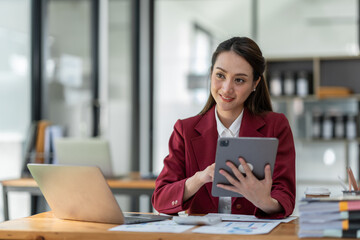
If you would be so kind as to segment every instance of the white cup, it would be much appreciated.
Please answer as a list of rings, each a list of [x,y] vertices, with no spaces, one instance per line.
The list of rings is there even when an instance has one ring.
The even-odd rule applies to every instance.
[[[330,192],[329,189],[320,187],[307,187],[305,191],[305,194],[306,198],[313,198],[324,197],[328,197],[330,196]]]

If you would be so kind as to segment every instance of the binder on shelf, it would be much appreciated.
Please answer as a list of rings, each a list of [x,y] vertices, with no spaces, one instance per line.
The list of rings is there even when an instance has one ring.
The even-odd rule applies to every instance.
[[[59,138],[64,136],[65,132],[64,127],[57,125],[51,125],[49,121],[44,120],[33,122],[29,128],[28,134],[24,145],[23,164],[21,174],[22,177],[29,177],[31,176],[27,167],[27,163],[50,163],[56,162],[54,151],[55,153],[54,144],[54,139]]]
[[[45,154],[44,150],[45,144],[45,132],[46,128],[50,125],[50,122],[45,120],[41,120],[38,124],[37,138],[36,141],[36,152],[35,163],[44,163]]]
[[[51,125],[46,128],[45,132],[44,151],[44,163],[50,164],[55,163],[57,163],[55,150],[54,143],[57,138],[61,138],[64,137],[64,129],[62,126],[56,125]]]
[[[21,173],[22,177],[29,177],[30,175],[30,173],[27,167],[27,163],[30,163],[31,161],[32,156],[34,153],[36,140],[37,138],[37,125],[38,125],[37,121],[33,121],[35,122],[32,122],[29,128],[25,142],[23,152],[23,164]]]

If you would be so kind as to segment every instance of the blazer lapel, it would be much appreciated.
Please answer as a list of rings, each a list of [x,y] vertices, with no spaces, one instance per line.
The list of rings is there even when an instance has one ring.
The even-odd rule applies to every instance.
[[[213,108],[208,111],[200,121],[196,124],[195,129],[200,135],[191,139],[192,144],[198,166],[200,170],[204,170],[208,166],[214,163],[214,157],[215,155],[218,136],[215,117],[214,108]]]
[[[214,111],[215,107],[214,107],[208,111],[196,125],[195,129],[200,135],[191,139],[192,146],[197,164],[200,171],[204,170],[205,168],[214,163],[215,159],[216,150],[218,135],[216,124],[215,115]],[[212,184],[208,182],[205,186],[211,199],[213,199],[213,202],[216,207],[218,206],[218,198],[212,198],[211,192]]]
[[[264,137],[264,136],[259,130],[266,124],[264,120],[261,116],[252,114],[245,107],[244,110],[243,117],[239,133],[239,137]]]

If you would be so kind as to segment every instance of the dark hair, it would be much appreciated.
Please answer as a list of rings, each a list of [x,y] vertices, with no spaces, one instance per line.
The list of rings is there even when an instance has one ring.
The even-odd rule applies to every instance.
[[[272,111],[270,97],[266,81],[265,82],[264,74],[266,63],[261,51],[257,44],[249,38],[245,37],[234,37],[219,44],[212,56],[211,68],[210,69],[212,75],[214,65],[216,61],[219,54],[223,52],[230,51],[234,52],[245,59],[251,66],[253,69],[254,82],[260,77],[260,81],[256,88],[256,91],[251,93],[247,100],[245,101],[244,105],[251,113],[256,114],[260,114],[265,112]],[[203,114],[213,107],[216,103],[212,95],[210,89],[210,94],[206,104],[200,113]]]

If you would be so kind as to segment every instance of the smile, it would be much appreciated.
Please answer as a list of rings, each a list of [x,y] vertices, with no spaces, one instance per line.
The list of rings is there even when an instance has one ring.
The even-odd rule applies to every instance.
[[[230,102],[234,100],[234,98],[229,97],[225,97],[220,94],[219,94],[223,101],[228,102]]]

